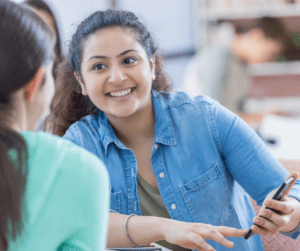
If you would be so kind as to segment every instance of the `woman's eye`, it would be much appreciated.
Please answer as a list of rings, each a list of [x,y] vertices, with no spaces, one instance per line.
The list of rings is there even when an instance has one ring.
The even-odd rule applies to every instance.
[[[98,64],[94,66],[93,65],[93,70],[101,70],[107,67],[108,66],[106,66],[102,64]]]
[[[137,61],[135,58],[128,58],[124,60],[123,63],[126,64],[131,64]]]

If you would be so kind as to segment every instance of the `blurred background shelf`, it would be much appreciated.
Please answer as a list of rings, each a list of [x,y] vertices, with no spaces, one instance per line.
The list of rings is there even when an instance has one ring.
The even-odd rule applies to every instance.
[[[273,62],[261,64],[253,64],[248,67],[248,70],[251,75],[255,77],[256,76],[268,76],[273,75],[271,76],[291,75],[300,75],[300,61],[294,61],[290,62],[283,62],[277,63],[279,62]]]
[[[200,39],[197,41],[198,47],[205,46],[209,41],[208,36],[209,28],[219,22],[226,21],[236,25],[245,26],[250,25],[255,20],[264,16],[281,18],[283,22],[287,27],[289,31],[299,32],[300,12],[300,0],[289,1],[281,0],[227,0],[229,1],[221,0],[194,0],[193,4],[196,13],[195,16],[195,32]]]
[[[209,21],[224,19],[228,20],[231,19],[243,19],[247,18],[250,19],[255,18],[259,18],[263,16],[282,17],[288,17],[299,16],[300,10],[300,4],[276,5],[266,5],[249,7],[247,6],[241,7],[237,6],[237,7],[208,8],[204,8],[198,12],[198,18],[203,18]]]
[[[226,23],[242,29],[249,27],[258,19],[265,16],[279,18],[285,26],[289,34],[300,34],[300,0],[227,0],[194,0],[195,18],[195,32],[198,38],[197,45],[198,50],[211,45],[212,41],[216,41],[215,36],[217,28],[222,23]],[[300,61],[288,61],[284,62],[280,62],[248,65],[248,71],[252,79],[252,86],[245,104],[245,112],[251,114],[258,114],[274,111],[295,116],[300,116]]]
[[[292,62],[270,63],[251,65],[248,68],[249,73],[252,77],[253,81],[251,90],[249,96],[255,98],[278,97],[288,97],[286,96],[295,97],[300,97],[300,61],[294,61]]]

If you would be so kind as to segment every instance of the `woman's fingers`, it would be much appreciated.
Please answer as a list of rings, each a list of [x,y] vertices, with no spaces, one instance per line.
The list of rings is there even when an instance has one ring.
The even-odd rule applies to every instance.
[[[192,243],[196,244],[200,250],[210,250],[208,251],[212,250],[214,251],[216,250],[207,243],[205,241],[200,235],[193,233],[191,233],[189,237],[189,241]]]
[[[293,213],[295,209],[292,203],[290,203],[287,201],[281,201],[271,200],[267,200],[265,203],[265,205],[269,208],[277,210],[284,214],[289,214]]]
[[[257,234],[262,236],[267,235],[269,235],[274,234],[268,230],[265,229],[261,227],[255,225],[254,224],[251,228],[252,231]]]
[[[255,217],[253,221],[254,221],[255,224],[259,226],[264,228],[264,229],[273,233],[277,232],[279,228],[279,226],[278,226],[272,222],[268,220],[261,217]]]
[[[217,226],[219,227],[215,227],[217,231],[219,231],[223,236],[232,237],[243,237],[248,231],[248,229],[238,229],[229,227],[221,226]]]
[[[265,204],[269,209],[266,208],[262,209],[260,213],[260,217],[254,217],[253,221],[257,226],[250,227],[254,232],[260,235],[270,235],[282,230],[289,223],[291,219],[291,214],[295,211],[295,206],[292,199],[286,196],[283,196],[282,201],[270,200],[266,200]],[[275,212],[270,209],[277,210]]]
[[[219,243],[224,246],[228,248],[232,248],[234,245],[234,243],[228,240],[217,230],[220,227],[212,227],[210,228],[201,228],[199,229],[199,233],[203,238],[208,239],[214,240],[215,242]],[[233,231],[231,230],[230,230],[231,232]],[[227,228],[225,227],[224,227],[223,228]],[[224,229],[222,230],[225,231]],[[235,234],[234,236],[236,236]]]
[[[208,239],[212,240],[222,245],[227,248],[232,248],[235,244],[224,237],[226,236],[231,237],[243,237],[247,233],[248,229],[237,229],[229,227],[221,226],[214,226],[206,224],[196,223],[189,223],[177,222],[175,221],[176,224],[180,224],[180,227],[171,227],[167,232],[167,236],[165,237],[166,241],[179,245],[183,247],[191,249],[208,250],[215,250],[204,240]],[[178,231],[179,228],[182,231]]]
[[[262,211],[261,216],[262,216],[272,222],[280,228],[286,225],[287,224],[287,220],[286,217],[282,216],[283,215],[278,215],[278,214],[270,210],[266,209]]]

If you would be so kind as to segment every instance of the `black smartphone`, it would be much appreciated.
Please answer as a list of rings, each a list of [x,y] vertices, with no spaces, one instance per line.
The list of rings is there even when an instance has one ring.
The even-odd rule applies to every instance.
[[[288,180],[284,181],[280,187],[278,189],[275,194],[272,198],[272,199],[280,201],[282,197],[286,191],[290,186],[292,182],[293,182],[295,178],[294,177],[290,177]],[[250,238],[254,233],[251,229],[246,233],[246,235],[244,237],[246,240]],[[278,211],[267,207],[265,208],[273,211],[277,213],[279,213]],[[263,217],[259,215],[259,217],[265,218]]]

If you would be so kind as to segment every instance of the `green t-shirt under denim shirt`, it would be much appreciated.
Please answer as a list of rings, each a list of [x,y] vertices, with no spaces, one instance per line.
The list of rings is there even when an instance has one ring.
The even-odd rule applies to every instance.
[[[142,214],[144,216],[154,216],[171,219],[171,218],[166,208],[162,199],[158,188],[155,188],[150,185],[138,174],[137,178],[138,184],[138,195],[139,195]],[[172,244],[164,240],[160,241],[156,243],[167,248],[174,251],[190,251],[190,249],[186,249],[178,245]]]
[[[24,224],[24,228],[22,232],[15,241],[9,241],[9,250],[20,251],[49,250],[70,251],[80,250],[89,251],[104,250],[106,243],[108,217],[109,199],[109,180],[107,172],[101,161],[92,154],[70,142],[48,134],[42,133],[23,132],[22,135],[27,143],[29,158],[28,172],[26,188],[24,197],[25,201],[22,211],[27,215],[23,220]]]

